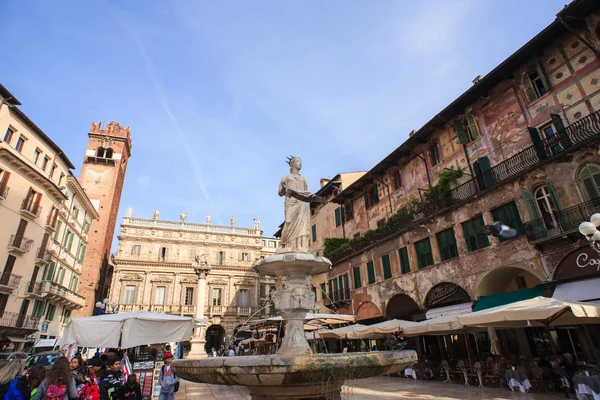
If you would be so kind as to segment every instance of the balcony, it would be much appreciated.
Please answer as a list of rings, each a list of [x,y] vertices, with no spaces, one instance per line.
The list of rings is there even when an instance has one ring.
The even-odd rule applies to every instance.
[[[236,311],[238,316],[248,316],[252,315],[253,312],[253,308],[249,306],[238,306]]]
[[[7,198],[10,188],[5,184],[1,184],[0,182],[0,200],[4,200]]]
[[[331,292],[325,297],[324,302],[325,306],[329,307],[329,306],[338,304],[343,303],[347,303],[351,301],[350,290],[349,288],[346,288]]]
[[[31,281],[28,287],[27,292],[31,295],[38,298],[47,300],[51,302],[64,305],[68,308],[75,309],[81,309],[85,304],[85,298],[57,283],[50,281],[43,281],[37,283],[31,284]]]
[[[185,315],[195,315],[195,311],[196,307],[191,305],[183,305],[182,307],[181,305],[181,310],[180,314]]]
[[[209,306],[208,309],[208,316],[212,317],[215,316],[223,316],[225,311],[225,307],[223,306]]]
[[[5,312],[0,317],[0,326],[4,327],[19,328],[36,331],[38,328],[40,320],[38,317],[32,317],[24,314],[20,314],[15,312]]]
[[[25,199],[22,204],[21,208],[21,212],[22,214],[31,218],[36,218],[40,216],[42,209],[42,208],[39,204],[29,201],[27,201],[31,199]]]
[[[29,252],[33,244],[34,240],[21,236],[15,235],[11,235],[9,241],[8,246],[8,250],[15,253],[19,254],[23,254]]]
[[[552,240],[572,234],[579,234],[578,227],[581,222],[589,220],[590,216],[595,213],[600,212],[600,198],[576,205],[542,217],[524,224],[526,234],[530,242],[535,244]]]
[[[22,278],[21,276],[17,275],[11,273],[3,272],[0,278],[0,293],[5,294],[10,294],[13,290],[17,289],[19,285]]]
[[[48,254],[45,248],[40,247],[36,252],[35,261],[34,261],[36,265],[45,265],[48,260]]]
[[[378,243],[388,240],[408,231],[425,219],[429,218],[460,206],[467,203],[479,195],[491,191],[512,180],[547,163],[562,157],[571,152],[600,138],[600,110],[581,119],[559,131],[555,135],[545,139],[534,140],[534,144],[485,171],[479,176],[473,178],[454,188],[447,194],[434,199],[423,199],[410,207],[402,208],[391,218],[389,223],[378,229],[350,241],[348,246],[330,256],[332,262],[336,264],[351,256],[374,246]],[[590,218],[588,214],[583,220]]]

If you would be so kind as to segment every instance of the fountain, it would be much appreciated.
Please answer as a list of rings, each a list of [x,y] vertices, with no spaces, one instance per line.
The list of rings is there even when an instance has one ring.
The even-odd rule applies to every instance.
[[[279,188],[279,196],[285,196],[285,222],[278,254],[256,261],[254,267],[259,273],[277,277],[276,290],[273,296],[274,306],[280,313],[285,323],[285,335],[276,356],[248,356],[175,360],[172,365],[175,373],[182,378],[191,381],[213,384],[240,385],[248,387],[253,400],[316,399],[331,400],[340,399],[341,387],[345,380],[363,378],[400,371],[417,360],[416,352],[412,350],[337,354],[313,354],[304,333],[304,320],[306,313],[314,308],[315,299],[311,289],[312,276],[329,271],[332,263],[325,257],[314,256],[308,252],[310,217],[309,203],[323,199],[307,191],[306,179],[298,173],[301,167],[301,160],[296,157],[289,157],[290,173],[282,178]]]

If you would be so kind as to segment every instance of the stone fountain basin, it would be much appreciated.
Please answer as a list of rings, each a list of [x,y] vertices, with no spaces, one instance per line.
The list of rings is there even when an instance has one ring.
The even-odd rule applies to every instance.
[[[174,360],[172,364],[173,371],[182,378],[191,381],[212,384],[235,385],[249,386],[252,394],[252,386],[296,386],[330,384],[339,387],[346,379],[358,379],[398,372],[417,361],[417,353],[413,350],[392,351],[355,353],[317,354],[306,356],[248,356]]]

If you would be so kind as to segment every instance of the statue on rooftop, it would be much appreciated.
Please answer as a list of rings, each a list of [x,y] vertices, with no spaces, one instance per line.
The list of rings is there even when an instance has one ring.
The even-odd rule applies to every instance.
[[[158,209],[154,209],[153,212],[153,219],[156,220],[159,218],[159,211]]]

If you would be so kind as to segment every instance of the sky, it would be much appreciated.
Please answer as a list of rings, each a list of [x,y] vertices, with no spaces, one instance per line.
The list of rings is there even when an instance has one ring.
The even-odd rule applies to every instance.
[[[0,6],[3,61],[0,65],[0,82],[22,102],[21,109],[64,150],[79,172],[88,140],[91,121],[116,122],[131,128],[133,145],[120,207],[119,224],[127,206],[133,207],[133,217],[152,218],[152,209],[159,208],[161,219],[178,220],[182,210],[188,213],[187,221],[203,223],[210,212],[213,224],[227,225],[234,215],[238,226],[253,227],[253,218],[258,218],[265,235],[271,236],[283,220],[283,200],[276,195],[280,178],[290,170],[285,161],[288,155],[301,156],[310,191],[318,191],[320,178],[330,178],[341,172],[369,170],[436,114],[472,85],[473,78],[486,74],[553,21],[568,0],[362,0],[257,0],[215,1],[185,0],[91,0],[2,0]]]

